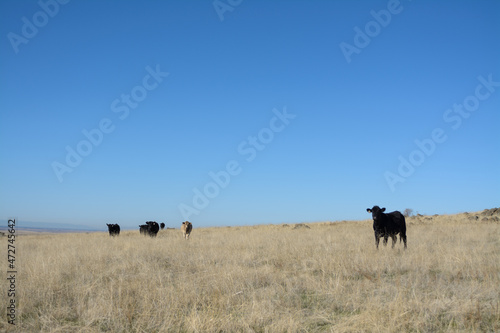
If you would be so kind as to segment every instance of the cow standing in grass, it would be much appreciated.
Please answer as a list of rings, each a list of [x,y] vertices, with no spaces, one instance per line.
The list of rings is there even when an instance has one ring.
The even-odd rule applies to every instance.
[[[184,222],[182,222],[181,230],[185,239],[189,239],[190,234],[192,230],[192,224],[190,222],[186,221]]]
[[[148,225],[146,224],[142,224],[144,225],[139,225],[140,230],[140,234],[148,235],[146,234],[148,234]]]
[[[400,234],[400,241],[402,240],[404,243],[404,248],[407,249],[406,225],[404,216],[399,211],[395,211],[390,213],[385,214],[385,208],[380,208],[379,206],[375,206],[372,208],[367,208],[367,212],[372,213],[374,234],[375,234],[375,243],[378,250],[380,238],[383,237],[384,239],[384,245],[387,245],[389,235],[392,239],[392,247],[393,249],[397,240],[397,235]]]
[[[112,236],[118,236],[120,233],[120,226],[117,224],[106,224],[108,227],[109,235]]]
[[[160,228],[158,223],[154,221],[149,221],[145,223],[148,225],[148,235],[151,237],[156,237],[158,232]]]
[[[148,221],[143,225],[139,225],[140,231],[141,234],[148,235],[151,237],[156,237],[160,227],[158,223],[154,221]]]

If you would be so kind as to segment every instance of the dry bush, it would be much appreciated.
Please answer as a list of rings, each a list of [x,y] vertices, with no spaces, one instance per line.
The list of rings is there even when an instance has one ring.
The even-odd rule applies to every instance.
[[[183,240],[180,230],[162,230],[155,239],[139,235],[138,231],[122,231],[119,237],[111,238],[106,233],[34,235],[20,236],[16,244],[18,251],[18,321],[15,329],[7,324],[5,315],[0,318],[0,329],[22,332],[349,332],[385,332],[500,331],[500,223],[489,220],[472,220],[463,215],[408,219],[408,251],[399,242],[394,250],[389,246],[376,250],[371,221],[308,224],[309,228],[289,228],[278,225],[247,227],[194,229],[191,241]],[[5,236],[0,246],[6,249]]]

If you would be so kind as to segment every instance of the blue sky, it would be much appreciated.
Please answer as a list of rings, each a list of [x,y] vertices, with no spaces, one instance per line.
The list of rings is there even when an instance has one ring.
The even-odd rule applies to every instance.
[[[130,229],[150,219],[175,227],[188,218],[195,226],[214,226],[306,222],[370,218],[365,209],[377,204],[393,211],[408,208],[423,214],[448,214],[500,206],[500,64],[500,1],[227,1],[0,1],[0,218],[17,217],[19,221],[69,223],[101,228],[111,222]]]

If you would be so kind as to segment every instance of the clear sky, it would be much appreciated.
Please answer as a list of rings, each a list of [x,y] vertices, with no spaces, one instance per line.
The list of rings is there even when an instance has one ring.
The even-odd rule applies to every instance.
[[[104,229],[106,223],[117,223],[130,229],[151,219],[177,228],[186,219],[196,227],[368,219],[367,207],[380,204],[389,211],[410,208],[421,214],[444,214],[500,207],[500,1],[386,1],[251,1],[247,0],[193,1],[112,1],[52,0],[30,1],[7,0],[0,3],[0,218],[16,217],[21,221],[81,224]]]

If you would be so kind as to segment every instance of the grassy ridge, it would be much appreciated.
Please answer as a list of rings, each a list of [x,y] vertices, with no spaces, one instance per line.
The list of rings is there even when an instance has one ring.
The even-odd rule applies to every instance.
[[[81,234],[24,235],[17,240],[19,277],[17,299],[19,303],[17,327],[18,332],[236,332],[383,332],[500,331],[500,222],[493,220],[476,220],[463,214],[454,216],[408,218],[408,250],[404,252],[399,242],[394,250],[388,246],[375,250],[371,221],[309,224],[310,228],[269,226],[194,229],[190,242],[182,239],[180,230],[161,231],[155,240],[130,231],[112,239],[105,233]],[[0,320],[0,330],[12,330],[4,314]],[[6,249],[5,236],[1,246]]]

